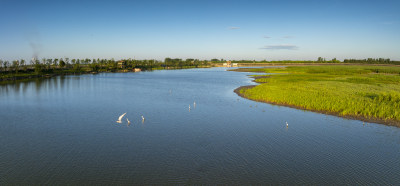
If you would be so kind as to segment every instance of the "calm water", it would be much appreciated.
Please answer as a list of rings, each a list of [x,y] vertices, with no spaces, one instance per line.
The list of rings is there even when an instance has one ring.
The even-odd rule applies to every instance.
[[[251,101],[238,97],[232,90],[242,85],[252,84],[246,73],[229,72],[221,68],[130,73],[114,73],[60,77],[5,86],[0,86],[0,185],[15,184],[19,185],[34,184],[38,185],[75,184],[107,185],[116,184],[124,185],[141,184],[290,184],[400,184],[400,128],[351,120]],[[127,112],[122,124],[115,122],[120,115]],[[133,123],[127,126],[126,117]],[[141,118],[142,114],[146,119],[143,124]],[[289,128],[285,127],[285,121],[289,122]]]

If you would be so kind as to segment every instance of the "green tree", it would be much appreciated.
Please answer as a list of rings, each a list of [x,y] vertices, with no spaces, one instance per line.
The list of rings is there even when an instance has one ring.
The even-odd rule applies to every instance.
[[[99,70],[99,65],[96,63],[93,63],[89,64],[89,66],[93,72],[98,72]]]
[[[84,61],[85,66],[86,65],[90,63],[91,61],[91,59],[86,58]]]
[[[67,64],[65,65],[68,65],[70,60],[69,58],[65,58],[65,61],[63,61]]]
[[[67,65],[66,64],[62,58],[61,58],[59,63],[59,67],[62,68],[63,68]]]
[[[40,62],[39,60],[35,60],[34,63],[34,70],[36,74],[41,74],[43,71],[43,66]]]
[[[55,70],[56,66],[58,66],[58,63],[59,59],[55,58],[53,61],[53,66]]]
[[[76,72],[80,72],[81,68],[79,63],[75,63],[73,66],[73,71]]]
[[[51,69],[51,65],[53,62],[53,60],[51,59],[47,59],[46,62],[47,70],[50,70]]]
[[[9,63],[8,61],[4,61],[3,63],[4,71],[8,71],[7,70]]]
[[[167,68],[171,66],[172,66],[172,59],[170,58],[165,58],[164,62],[166,67]]]
[[[2,72],[3,64],[3,60],[0,60],[0,72]]]
[[[80,60],[78,58],[78,61],[77,59],[73,65],[73,71],[76,72],[80,72],[81,68],[80,64]]]
[[[20,66],[22,66],[24,71],[26,72],[27,70],[27,66],[24,59],[21,59],[20,62]]]
[[[18,72],[19,67],[20,63],[19,60],[14,60],[12,63],[12,68],[13,68],[15,73],[17,74]]]

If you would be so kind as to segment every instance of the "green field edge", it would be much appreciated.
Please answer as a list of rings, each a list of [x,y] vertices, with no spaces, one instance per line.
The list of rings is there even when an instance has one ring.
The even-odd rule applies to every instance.
[[[286,104],[282,103],[278,103],[273,101],[257,99],[250,98],[250,97],[243,94],[243,90],[246,90],[254,88],[268,82],[258,82],[257,79],[270,78],[271,78],[271,75],[248,75],[248,77],[254,79],[251,81],[257,83],[257,85],[247,85],[241,86],[233,90],[239,96],[246,99],[258,102],[265,103],[278,106],[282,106],[301,110],[309,111],[317,113],[325,114],[347,119],[363,121],[364,122],[383,124],[389,126],[391,126],[400,127],[400,121],[392,119],[384,119],[373,117],[367,117],[360,115],[356,115],[348,114],[344,115],[339,112],[335,112],[324,110],[309,109],[304,107],[300,105]],[[249,72],[257,74],[264,72],[261,68],[253,69],[240,68],[236,69],[232,69],[228,71],[243,72]],[[398,66],[396,65],[388,65],[391,66]],[[282,69],[286,67],[281,67]]]

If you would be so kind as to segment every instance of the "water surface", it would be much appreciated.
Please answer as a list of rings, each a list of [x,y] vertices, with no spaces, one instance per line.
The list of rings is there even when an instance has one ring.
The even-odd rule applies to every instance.
[[[98,185],[167,184],[314,184],[400,184],[400,128],[347,119],[246,100],[236,95],[233,90],[239,86],[253,84],[245,72],[230,72],[223,68],[211,69],[199,69],[159,71],[134,73],[107,73],[94,75],[66,76],[0,86],[0,185],[15,184],[19,185],[94,184]],[[127,113],[121,125],[115,122],[120,114]],[[126,122],[126,116],[132,122],[129,126]],[[147,119],[142,123],[142,114]],[[290,124],[286,129],[285,121]]]

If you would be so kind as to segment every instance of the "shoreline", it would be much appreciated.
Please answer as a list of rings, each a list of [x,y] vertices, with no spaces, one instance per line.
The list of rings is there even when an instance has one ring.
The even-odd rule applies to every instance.
[[[33,80],[50,78],[60,76],[76,75],[93,74],[97,74],[99,73],[89,72],[78,72],[76,73],[60,73],[48,74],[32,75],[34,74],[27,76],[21,76],[6,78],[0,79],[0,85],[11,84],[17,82],[28,81]]]
[[[400,127],[400,122],[395,120],[385,120],[377,118],[368,118],[363,116],[345,115],[341,115],[337,112],[322,111],[322,110],[307,109],[301,106],[272,102],[273,101],[262,100],[252,99],[244,96],[240,91],[244,89],[249,89],[257,86],[259,85],[245,85],[235,89],[234,92],[239,96],[246,99],[254,101],[259,102],[265,103],[278,106],[290,107],[291,108],[307,111],[329,115],[343,118],[347,119],[363,121],[364,122],[375,123],[387,125],[387,126],[391,126]],[[252,82],[253,81],[259,84],[261,83],[255,81],[256,79],[261,78],[265,78],[265,75],[264,77],[260,76],[256,76],[256,77],[248,75],[248,77],[253,78]]]
[[[138,73],[134,71],[117,70],[117,71],[90,71],[70,72],[55,73],[45,74],[31,74],[24,76],[17,76],[4,78],[0,78],[0,85],[12,84],[13,83],[17,82],[33,80],[50,78],[59,76],[78,75],[94,74],[107,73]],[[155,69],[142,70],[140,71],[145,71],[164,70],[179,70],[182,68],[169,68],[165,69]],[[210,67],[205,67],[201,66],[203,67],[196,67],[199,68],[208,68]],[[184,68],[182,69],[186,69],[188,68]]]

